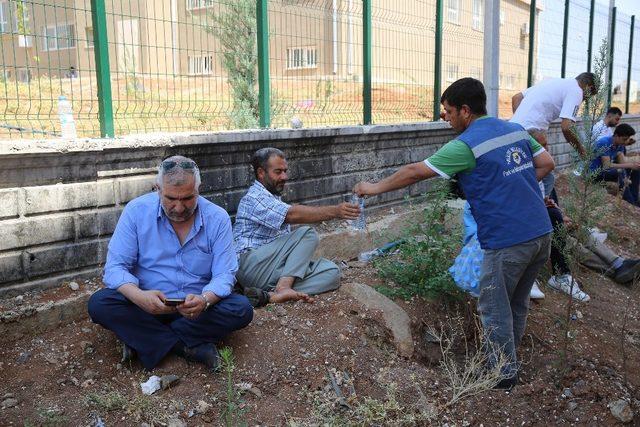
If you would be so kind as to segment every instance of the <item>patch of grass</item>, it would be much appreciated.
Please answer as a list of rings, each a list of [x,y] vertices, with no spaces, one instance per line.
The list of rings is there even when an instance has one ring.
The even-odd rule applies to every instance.
[[[69,419],[60,411],[56,408],[42,408],[37,411],[39,419],[38,425],[46,427],[50,427],[65,426],[69,425]],[[25,421],[25,426],[27,423]]]
[[[464,294],[458,289],[448,271],[461,246],[461,232],[458,220],[447,203],[448,199],[448,188],[446,183],[435,183],[434,191],[430,193],[427,206],[424,210],[421,222],[410,226],[408,232],[409,236],[399,247],[399,253],[379,259],[375,263],[379,275],[394,284],[382,286],[377,289],[387,296],[409,299],[415,296],[419,296],[431,299],[458,299]]]
[[[450,396],[446,406],[451,406],[460,401],[493,389],[502,378],[501,372],[508,365],[508,360],[501,349],[493,348],[488,339],[488,333],[483,331],[478,318],[474,318],[474,332],[477,338],[475,346],[467,339],[462,318],[450,318],[438,329],[431,327],[427,328],[428,333],[438,341],[442,357],[440,365],[447,382]],[[460,361],[453,348],[458,346],[461,341],[464,353]],[[490,351],[495,355],[495,360],[491,363]]]
[[[90,393],[85,399],[85,403],[96,408],[100,411],[110,412],[117,411],[121,411],[128,415],[129,418],[137,422],[145,422],[153,424],[163,424],[170,416],[159,408],[162,408],[149,396],[144,395],[126,396],[116,390],[108,390],[101,393]]]
[[[437,414],[423,408],[419,404],[409,405],[403,405],[398,398],[398,392],[396,383],[388,383],[383,385],[385,392],[385,397],[378,399],[370,397],[359,398],[354,394],[348,400],[348,407],[337,398],[323,391],[313,393],[313,410],[311,416],[306,419],[289,419],[287,423],[288,427],[319,426],[355,426],[407,426],[428,425],[429,421],[433,421]]]
[[[103,411],[123,410],[127,406],[128,400],[126,397],[117,391],[112,390],[102,393],[91,393],[86,396],[85,401],[88,405],[93,406]]]

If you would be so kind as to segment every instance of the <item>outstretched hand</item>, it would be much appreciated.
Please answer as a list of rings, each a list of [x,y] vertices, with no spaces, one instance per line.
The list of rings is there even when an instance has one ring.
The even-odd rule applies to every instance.
[[[366,196],[371,196],[377,194],[375,191],[375,184],[369,182],[363,181],[355,185],[353,189],[354,193],[361,197]]]
[[[341,219],[354,220],[358,218],[360,214],[360,209],[358,205],[350,203],[344,202],[337,205],[337,217]]]

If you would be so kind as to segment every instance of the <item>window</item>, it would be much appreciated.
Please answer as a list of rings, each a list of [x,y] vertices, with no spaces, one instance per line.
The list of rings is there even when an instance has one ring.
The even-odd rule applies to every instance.
[[[203,56],[188,56],[188,74],[195,75],[209,75],[213,74],[214,61],[212,55],[207,55]]]
[[[506,17],[506,13],[501,9],[499,15],[500,26],[504,25]]]
[[[478,80],[482,80],[482,69],[479,67],[471,67],[469,71],[469,77],[471,77]]]
[[[214,4],[214,0],[186,0],[186,9],[190,11],[212,7]]]
[[[458,64],[448,64],[447,67],[447,81],[449,82],[453,82],[457,80],[458,80]]]
[[[42,49],[46,51],[73,48],[76,46],[75,33],[75,24],[62,24],[48,27],[43,27],[43,44]]]
[[[94,46],[94,41],[93,28],[91,27],[85,27],[85,33],[86,47],[89,48],[93,48]]]
[[[317,68],[317,49],[314,47],[302,47],[298,48],[291,48],[287,49],[287,69],[294,69]]]
[[[30,27],[29,23],[30,19],[29,10],[25,0],[10,1],[6,0],[0,0],[0,33],[5,33],[18,32],[22,35],[30,35]]]
[[[452,23],[459,24],[459,1],[461,0],[447,0],[447,21]]]
[[[484,0],[473,0],[472,21],[472,27],[474,30],[483,31],[483,4]]]
[[[12,15],[11,4],[9,1],[0,1],[0,33],[7,33],[12,32],[13,28],[12,28],[11,24],[14,19],[12,19],[13,13]]]

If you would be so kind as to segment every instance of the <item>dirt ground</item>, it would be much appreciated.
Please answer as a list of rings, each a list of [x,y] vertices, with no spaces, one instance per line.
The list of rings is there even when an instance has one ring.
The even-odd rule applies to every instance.
[[[622,286],[584,268],[574,274],[592,301],[573,304],[567,368],[563,369],[564,318],[567,298],[545,286],[546,299],[532,304],[526,336],[518,354],[523,363],[520,384],[511,392],[490,390],[452,404],[449,380],[441,366],[442,355],[426,330],[427,326],[456,325],[455,317],[460,315],[462,328],[468,335],[475,303],[470,298],[457,304],[419,300],[397,301],[408,313],[412,321],[416,352],[411,361],[398,356],[377,312],[368,311],[343,291],[322,295],[314,305],[289,304],[256,310],[253,323],[231,336],[220,347],[229,346],[233,351],[233,372],[211,373],[201,366],[170,356],[150,374],[136,364],[121,366],[116,338],[86,318],[46,334],[37,332],[16,342],[5,343],[0,350],[0,398],[5,407],[0,410],[0,425],[138,426],[143,425],[224,425],[227,412],[226,425],[412,425],[484,426],[501,425],[613,425],[618,423],[607,405],[621,398],[629,402],[634,413],[640,411],[640,288]],[[640,210],[610,196],[611,206],[599,227],[609,233],[608,244],[625,256],[640,257]],[[343,282],[383,285],[371,265],[350,261],[345,268]],[[140,384],[152,375],[178,375],[179,381],[172,387],[149,396],[142,395]],[[32,299],[61,298],[70,292],[67,285],[46,294],[25,296]],[[17,303],[15,299],[0,301],[0,311],[8,310]],[[463,351],[456,346],[455,358],[463,359]],[[98,286],[93,282],[80,283],[81,288]],[[640,426],[640,414],[633,421]]]

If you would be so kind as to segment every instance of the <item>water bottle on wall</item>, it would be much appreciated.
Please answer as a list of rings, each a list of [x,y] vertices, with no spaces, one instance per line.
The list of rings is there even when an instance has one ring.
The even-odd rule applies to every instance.
[[[351,203],[359,206],[360,210],[360,214],[358,219],[352,221],[352,229],[359,231],[364,231],[366,227],[365,210],[365,202],[363,197],[359,197],[357,194],[353,194],[351,198]]]
[[[77,134],[75,122],[74,120],[71,102],[64,96],[60,96],[58,100],[58,111],[61,129],[61,136],[66,139],[70,139],[77,138]]]

